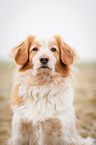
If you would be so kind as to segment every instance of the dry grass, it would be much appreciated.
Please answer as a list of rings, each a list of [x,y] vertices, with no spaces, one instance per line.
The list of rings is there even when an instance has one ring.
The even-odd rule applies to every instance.
[[[74,105],[76,112],[77,119],[80,128],[79,130],[80,134],[84,137],[91,136],[94,138],[96,138],[96,64],[82,64],[78,66],[80,72],[77,77],[77,80],[78,84],[75,90],[76,90]],[[10,107],[10,98],[9,98],[12,86],[12,81],[13,67],[10,68],[10,64],[8,63],[0,63],[0,145],[5,145],[8,138],[9,138],[11,130],[11,123],[12,115],[12,111]]]
[[[74,105],[76,112],[76,114],[80,128],[79,133],[80,131],[80,134],[84,137],[91,136],[96,139],[96,63],[91,64],[91,63],[89,64],[83,64],[79,65],[79,70],[80,74],[79,72],[77,79],[78,84],[76,88],[76,91]]]

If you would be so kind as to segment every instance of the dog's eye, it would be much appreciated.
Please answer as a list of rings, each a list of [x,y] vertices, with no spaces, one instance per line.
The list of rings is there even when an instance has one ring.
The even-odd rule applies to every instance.
[[[37,51],[38,49],[39,48],[35,47],[31,50],[33,51]]]
[[[56,48],[52,47],[54,48],[51,48],[51,51],[55,52],[56,50],[57,52]]]

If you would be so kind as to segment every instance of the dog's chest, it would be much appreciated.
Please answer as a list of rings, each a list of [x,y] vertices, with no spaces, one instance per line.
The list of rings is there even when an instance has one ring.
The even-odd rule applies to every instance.
[[[68,85],[66,85],[62,83],[58,85],[53,83],[52,83],[48,85],[36,86],[28,86],[28,84],[24,85],[23,83],[20,87],[19,85],[19,96],[23,96],[24,101],[23,105],[16,109],[19,111],[20,115],[21,116],[25,119],[29,121],[33,121],[35,123],[39,121],[41,121],[40,122],[56,116],[59,113],[63,112],[69,104],[72,104],[73,100],[73,92],[72,88]]]

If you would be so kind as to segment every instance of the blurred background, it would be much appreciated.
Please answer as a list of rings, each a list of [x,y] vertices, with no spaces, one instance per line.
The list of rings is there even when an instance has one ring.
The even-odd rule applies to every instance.
[[[10,96],[12,85],[12,78],[13,72],[15,65],[10,66],[11,62],[10,58],[7,55],[11,48],[12,48],[19,43],[25,39],[28,35],[33,34],[31,35],[49,36],[53,35],[58,34],[62,36],[65,42],[72,46],[76,49],[80,56],[80,64],[76,65],[79,70],[79,74],[75,76],[77,80],[77,85],[75,88],[75,98],[74,105],[76,112],[77,119],[79,126],[78,132],[84,137],[90,136],[96,139],[96,43],[96,0],[0,0],[0,145],[4,145],[9,137],[10,136],[11,128],[12,111],[10,107]]]

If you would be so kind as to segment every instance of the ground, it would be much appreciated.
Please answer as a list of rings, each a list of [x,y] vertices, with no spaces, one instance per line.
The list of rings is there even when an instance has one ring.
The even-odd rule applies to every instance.
[[[74,105],[77,118],[78,125],[78,132],[82,135],[80,136],[85,137],[90,136],[96,139],[96,63],[85,63],[77,65],[78,71],[78,72],[76,75],[77,84],[75,86],[75,96]],[[6,62],[0,62],[0,145],[5,145],[7,140],[10,136],[11,130],[12,112],[10,105],[10,95],[12,87],[12,79],[14,67],[14,65],[10,65],[10,63],[9,62],[5,63]]]

